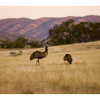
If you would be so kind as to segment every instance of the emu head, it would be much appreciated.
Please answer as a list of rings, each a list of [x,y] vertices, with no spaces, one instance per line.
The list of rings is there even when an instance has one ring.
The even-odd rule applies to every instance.
[[[65,57],[62,59],[65,61],[68,59]]]
[[[70,64],[72,64],[72,61],[69,61]]]
[[[48,43],[49,42],[46,42],[46,47]]]
[[[30,60],[33,60],[34,59],[34,55],[33,53],[30,57]]]
[[[47,44],[49,43],[47,41],[45,44],[45,50],[46,52],[48,48]]]

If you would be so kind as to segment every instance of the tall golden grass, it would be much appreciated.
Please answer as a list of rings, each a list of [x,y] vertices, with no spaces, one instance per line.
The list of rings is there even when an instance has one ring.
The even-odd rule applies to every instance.
[[[37,50],[40,51],[44,51],[44,48],[33,49],[21,50],[23,51],[23,55],[14,57],[11,57],[10,54],[11,51],[20,51],[18,50],[8,50],[0,49],[0,94],[100,94],[100,47],[100,41],[96,41],[98,42],[81,43],[79,44],[65,45],[59,46],[49,47],[49,52],[47,57],[40,60],[40,65],[36,66],[36,59],[30,61],[30,56],[33,52]],[[66,53],[71,54],[73,59],[72,65],[66,62],[63,61],[63,58]]]

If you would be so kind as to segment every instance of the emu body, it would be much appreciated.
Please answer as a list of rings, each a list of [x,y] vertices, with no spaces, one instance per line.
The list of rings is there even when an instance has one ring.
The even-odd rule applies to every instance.
[[[72,63],[72,56],[70,54],[66,54],[63,59],[64,61],[68,61],[71,65]]]
[[[34,53],[30,56],[30,60],[32,60],[36,58],[38,59],[36,62],[36,66],[38,61],[38,65],[39,63],[39,59],[45,58],[48,54],[48,50],[47,43],[49,42],[46,42],[45,52],[44,50],[44,52],[38,51],[32,52]]]

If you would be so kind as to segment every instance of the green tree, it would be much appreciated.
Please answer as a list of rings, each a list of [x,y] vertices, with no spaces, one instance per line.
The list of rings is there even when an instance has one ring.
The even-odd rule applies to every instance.
[[[73,43],[77,42],[81,43],[79,42],[88,42],[89,40],[90,29],[88,23],[89,22],[80,22],[79,24],[75,25],[73,25],[71,33],[72,34],[72,38],[71,38],[73,42]]]
[[[15,48],[24,48],[26,46],[21,42],[16,40],[15,43]]]
[[[57,45],[66,44],[67,42],[70,43],[71,33],[73,23],[74,25],[74,20],[72,19],[67,20],[69,21],[63,22],[62,23],[62,24],[58,26],[59,25],[54,25],[53,29],[48,30],[49,32],[49,37],[48,35],[47,39],[49,42],[49,44],[53,45]]]
[[[1,44],[0,45],[2,48],[14,48],[15,47],[15,43],[12,41],[10,41],[7,37],[2,40],[0,40]]]
[[[95,23],[90,22],[90,27],[91,31],[90,38],[91,36],[91,41],[100,40],[100,23],[95,22]]]
[[[26,45],[28,43],[28,39],[24,38],[26,37],[20,36],[14,41],[19,41],[24,44],[25,47],[25,43]]]
[[[42,42],[35,41],[31,41],[27,44],[30,45],[31,47],[38,48],[43,46]]]

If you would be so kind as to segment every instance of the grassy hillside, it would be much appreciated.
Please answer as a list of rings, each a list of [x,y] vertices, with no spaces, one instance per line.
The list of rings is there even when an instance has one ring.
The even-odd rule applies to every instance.
[[[30,61],[30,56],[32,53],[33,52],[37,50],[42,51],[44,51],[44,48],[37,49],[33,49],[21,50],[23,51],[23,55],[14,57],[11,57],[10,54],[11,51],[15,51],[18,52],[18,50],[2,50],[1,48],[0,55],[0,93],[7,94],[54,94],[100,94],[100,79],[99,81],[100,75],[100,41],[95,42],[83,43],[79,44],[65,45],[59,46],[49,47],[49,53],[47,57],[41,60],[40,61],[40,65],[36,66],[36,59]],[[66,53],[71,54],[73,59],[73,60],[72,64],[67,64],[69,63],[63,61],[63,58]]]

